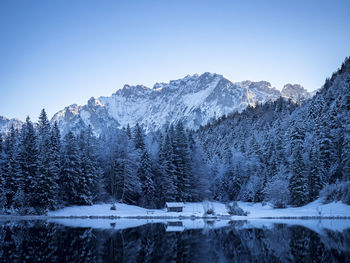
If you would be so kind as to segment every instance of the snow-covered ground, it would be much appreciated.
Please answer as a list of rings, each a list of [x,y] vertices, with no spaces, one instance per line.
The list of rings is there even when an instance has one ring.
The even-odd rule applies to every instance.
[[[292,207],[280,209],[275,209],[270,205],[268,204],[264,206],[260,203],[256,203],[238,202],[239,206],[244,210],[249,212],[248,218],[281,218],[292,217],[290,218],[299,217],[350,217],[350,206],[345,204],[341,202],[334,202],[326,204],[323,204],[321,198],[304,206],[300,207]]]
[[[47,216],[56,217],[113,217],[128,218],[133,217],[138,218],[163,218],[186,217],[203,217],[205,209],[209,208],[213,208],[216,217],[229,217],[225,204],[217,202],[202,202],[200,203],[186,203],[183,212],[167,212],[166,209],[147,209],[136,206],[121,204],[116,204],[116,210],[110,210],[112,204],[98,204],[90,206],[73,206],[54,211],[49,212]],[[291,218],[314,217],[350,217],[350,206],[340,202],[335,202],[327,204],[323,204],[320,199],[301,207],[293,207],[281,209],[275,209],[269,204],[263,206],[261,203],[256,203],[238,202],[238,205],[244,210],[250,213],[245,217],[232,216],[232,219],[242,219],[247,218],[251,219],[258,218]]]
[[[205,207],[213,208],[216,216],[229,216],[226,209],[225,204],[220,203],[216,202],[204,202],[200,203],[185,203],[185,208],[184,206],[183,212],[167,212],[166,209],[147,209],[136,206],[123,204],[116,204],[116,210],[111,210],[111,204],[98,204],[90,206],[74,206],[68,207],[58,210],[49,212],[48,215],[58,217],[85,217],[89,216],[104,217],[161,217],[169,218],[178,217],[189,217],[193,216],[198,217],[203,217]]]

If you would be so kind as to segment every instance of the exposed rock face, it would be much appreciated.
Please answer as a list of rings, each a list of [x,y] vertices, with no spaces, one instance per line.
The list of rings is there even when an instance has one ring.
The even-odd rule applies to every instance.
[[[0,117],[0,134],[4,134],[8,133],[11,127],[14,126],[15,129],[20,129],[22,127],[23,123],[23,122],[17,119],[9,119],[5,117],[1,116]]]
[[[290,98],[293,102],[297,103],[301,103],[312,97],[312,96],[305,88],[298,84],[286,84],[283,88],[281,92],[281,94],[283,97]]]
[[[129,125],[133,126],[137,123],[141,124],[148,132],[163,128],[171,123],[182,121],[186,128],[195,129],[211,120],[236,111],[243,111],[248,105],[253,106],[257,104],[275,100],[281,96],[292,99],[295,103],[300,103],[312,97],[301,85],[286,84],[281,92],[271,86],[270,82],[262,81],[258,82],[246,81],[234,83],[222,75],[207,72],[201,75],[196,74],[166,83],[157,83],[151,88],[140,85],[134,86],[126,85],[109,97],[92,97],[86,105],[80,106],[73,104],[56,113],[50,122],[57,122],[64,136],[68,130],[76,132],[90,124],[97,136],[104,132]],[[0,116],[0,132],[7,132],[12,124],[20,128],[22,122],[15,119],[10,120]]]
[[[211,73],[206,73],[199,75],[187,76],[181,79],[173,80],[168,83],[156,83],[151,89],[142,85],[132,86],[126,85],[111,96],[107,97],[91,98],[85,106],[70,105],[54,115],[51,122],[57,122],[62,132],[66,133],[69,129],[76,131],[87,125],[91,125],[96,134],[100,134],[107,129],[124,127],[128,124],[133,127],[138,122],[148,131],[156,130],[174,122],[183,121],[187,128],[195,129],[211,120],[236,111],[241,111],[249,105],[253,106],[259,103],[275,100],[282,95],[299,103],[312,96],[299,85],[292,85],[288,84],[284,87],[282,92],[272,87],[270,83],[265,81],[256,82],[246,81],[234,83],[222,75]]]

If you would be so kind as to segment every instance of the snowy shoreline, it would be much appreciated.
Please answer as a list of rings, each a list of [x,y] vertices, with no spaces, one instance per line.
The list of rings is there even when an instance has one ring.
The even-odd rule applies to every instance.
[[[117,203],[115,205],[116,210],[111,210],[111,204],[97,204],[90,206],[72,206],[57,210],[48,212],[47,215],[0,215],[0,219],[44,219],[61,218],[98,219],[181,219],[199,219],[236,220],[259,219],[350,219],[350,206],[340,202],[334,202],[323,205],[322,200],[319,199],[302,207],[275,208],[270,204],[242,202],[237,202],[240,208],[247,212],[248,216],[237,216],[229,214],[225,204],[217,202],[186,203],[182,212],[167,212],[166,209],[148,209],[136,206]],[[214,211],[214,215],[208,215],[204,213],[209,207]]]
[[[175,232],[197,229],[215,229],[232,226],[239,229],[250,229],[255,228],[266,229],[273,229],[277,223],[290,226],[302,226],[318,233],[322,233],[326,230],[341,232],[347,229],[350,229],[350,218],[345,219],[337,218],[309,218],[305,219],[297,218],[290,219],[284,218],[271,218],[267,219],[261,218],[234,217],[221,219],[222,218],[147,218],[137,217],[131,218],[83,217],[62,217],[40,216],[10,216],[6,218],[0,216],[0,223],[10,224],[18,222],[44,220],[49,223],[57,224],[68,227],[79,228],[88,228],[104,230],[110,230],[115,231],[128,229],[138,227],[149,224],[160,224],[164,225],[166,232]]]
[[[238,221],[242,221],[258,219],[273,220],[277,219],[288,220],[294,220],[292,219],[301,220],[350,220],[350,216],[298,216],[292,217],[288,216],[266,217],[260,217],[238,216],[217,216],[209,217],[205,216],[201,217],[197,216],[153,216],[109,216],[58,216],[36,215],[0,215],[0,220],[37,220],[60,219],[111,219],[115,220],[120,219],[158,219],[165,220],[169,219],[188,220],[188,219],[193,220],[203,219],[204,220],[219,220]]]

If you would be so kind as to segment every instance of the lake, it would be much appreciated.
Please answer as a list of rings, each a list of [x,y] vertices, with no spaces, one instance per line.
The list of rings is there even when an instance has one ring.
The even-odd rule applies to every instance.
[[[349,220],[267,220],[235,221],[215,220],[211,221],[199,220],[185,220],[179,221],[128,219],[52,219],[50,220],[0,220],[0,254],[1,262],[350,262],[350,225]]]

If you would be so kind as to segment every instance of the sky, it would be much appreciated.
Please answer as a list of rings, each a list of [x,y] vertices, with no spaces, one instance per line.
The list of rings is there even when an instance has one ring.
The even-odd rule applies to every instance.
[[[127,84],[133,85],[142,84],[151,87],[157,82],[166,82],[196,73],[213,72],[224,75],[234,82],[246,80],[258,81],[266,80],[279,90],[287,83],[299,83],[310,91],[320,88],[324,82],[341,64],[350,53],[350,1],[302,0],[231,1],[219,0],[154,1],[64,0],[1,0],[0,8],[0,115],[24,120],[28,114],[36,122],[41,109],[45,108],[49,116],[71,104],[84,105],[91,96],[109,96]]]

